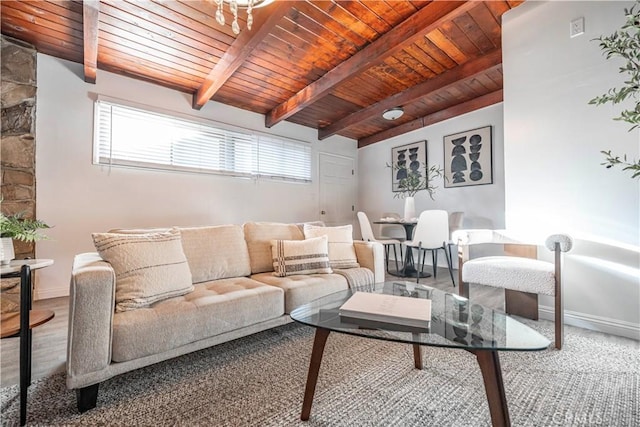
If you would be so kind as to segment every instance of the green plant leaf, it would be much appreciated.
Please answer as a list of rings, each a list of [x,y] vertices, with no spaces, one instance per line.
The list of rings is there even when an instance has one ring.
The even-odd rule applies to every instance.
[[[8,237],[26,242],[33,242],[38,240],[49,239],[46,235],[39,233],[38,230],[51,228],[44,222],[36,219],[24,218],[24,212],[23,212],[12,215],[6,215],[3,213],[0,214],[0,237]]]

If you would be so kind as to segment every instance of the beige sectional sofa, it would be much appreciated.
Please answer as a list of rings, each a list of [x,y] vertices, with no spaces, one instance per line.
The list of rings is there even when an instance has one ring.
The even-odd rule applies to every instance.
[[[289,314],[294,308],[327,294],[347,289],[351,280],[380,282],[384,280],[383,247],[375,242],[352,241],[359,266],[345,270],[335,270],[330,274],[296,274],[279,277],[274,276],[271,240],[303,240],[305,236],[301,224],[253,223],[238,225],[178,228],[182,247],[190,271],[193,288],[182,295],[166,298],[140,308],[118,311],[116,301],[116,273],[113,266],[97,253],[86,253],[75,256],[71,278],[67,365],[67,387],[76,390],[78,409],[83,412],[96,406],[99,383],[116,375],[290,322]],[[117,230],[121,234],[147,232],[139,230]]]

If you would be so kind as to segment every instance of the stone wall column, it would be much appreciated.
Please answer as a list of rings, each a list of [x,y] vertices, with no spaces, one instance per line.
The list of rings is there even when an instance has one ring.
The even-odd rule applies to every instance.
[[[8,214],[24,212],[26,218],[35,218],[36,210],[35,143],[36,91],[37,87],[36,74],[36,51],[32,46],[8,37],[1,36],[1,91],[1,129],[0,148],[2,212]],[[16,258],[35,257],[35,245],[14,240]]]
[[[26,218],[35,218],[36,210],[35,147],[36,75],[36,51],[31,45],[3,36],[0,40],[1,65],[0,74],[1,86],[0,90],[1,122],[0,151],[0,182],[2,199],[0,207],[3,213],[8,215],[23,212]],[[0,311],[3,313],[19,311],[20,292],[19,279],[5,279],[0,282]],[[14,249],[17,258],[35,257],[35,244],[14,240]]]

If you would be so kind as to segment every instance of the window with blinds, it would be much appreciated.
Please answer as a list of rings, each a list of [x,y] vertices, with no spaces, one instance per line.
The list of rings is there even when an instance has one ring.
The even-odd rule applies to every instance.
[[[275,178],[307,182],[311,182],[311,148],[309,143],[222,128],[212,123],[199,122],[100,100],[95,105],[94,164],[102,164],[168,170],[231,175],[235,176]]]

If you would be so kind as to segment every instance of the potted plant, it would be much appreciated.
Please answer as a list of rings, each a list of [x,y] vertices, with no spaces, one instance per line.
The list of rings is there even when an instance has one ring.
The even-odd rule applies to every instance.
[[[437,187],[433,184],[433,180],[437,177],[443,177],[443,169],[436,165],[433,165],[429,167],[421,162],[417,162],[417,167],[409,168],[404,165],[395,164],[391,165],[387,164],[393,171],[394,176],[398,177],[398,187],[401,191],[394,193],[394,198],[401,198],[405,199],[404,218],[408,220],[416,218],[414,197],[420,190],[426,190],[429,194],[430,198],[435,201],[434,196]]]
[[[38,232],[38,230],[50,228],[47,224],[42,221],[34,219],[24,218],[24,213],[19,213],[11,215],[6,215],[0,212],[0,232],[1,244],[0,263],[5,266],[15,257],[13,243],[13,238],[25,242],[33,242],[39,240],[46,239],[46,236]]]

